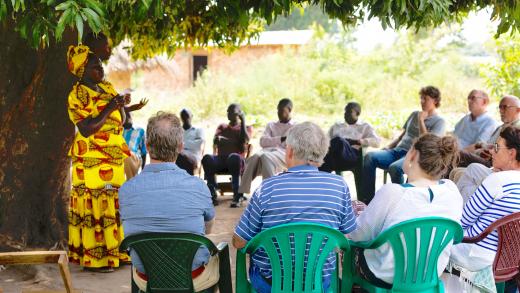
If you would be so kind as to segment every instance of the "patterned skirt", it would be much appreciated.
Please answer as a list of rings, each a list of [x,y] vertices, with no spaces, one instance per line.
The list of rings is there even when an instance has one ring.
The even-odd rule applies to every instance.
[[[119,215],[118,190],[125,179],[123,163],[122,159],[79,158],[73,156],[72,173],[73,185],[70,200],[68,216],[69,222],[68,234],[69,260],[82,266],[95,268],[104,267],[118,267],[120,261],[129,261],[130,259],[126,253],[119,253],[119,246],[124,237],[123,229]]]

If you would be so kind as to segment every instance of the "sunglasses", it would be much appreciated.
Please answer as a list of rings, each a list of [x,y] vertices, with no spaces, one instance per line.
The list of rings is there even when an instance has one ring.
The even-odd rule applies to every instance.
[[[497,153],[498,153],[499,149],[508,148],[505,146],[499,146],[499,144],[498,143],[494,143],[493,148],[494,152]]]

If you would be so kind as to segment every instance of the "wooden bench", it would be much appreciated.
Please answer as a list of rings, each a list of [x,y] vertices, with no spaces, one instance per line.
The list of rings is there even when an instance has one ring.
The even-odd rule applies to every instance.
[[[23,252],[14,252],[0,253],[0,265],[27,265],[36,264],[57,263],[59,267],[61,276],[67,293],[80,292],[73,290],[68,264],[68,257],[66,251],[25,251]],[[64,291],[32,291],[30,292],[51,293],[65,292]],[[29,291],[22,291],[25,293],[29,293]]]

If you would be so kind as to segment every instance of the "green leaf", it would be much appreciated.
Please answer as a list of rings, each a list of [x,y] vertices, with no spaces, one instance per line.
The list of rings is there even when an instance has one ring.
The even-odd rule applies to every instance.
[[[60,18],[56,27],[55,34],[55,36],[58,41],[61,40],[62,35],[65,28],[65,27],[68,23],[66,22],[68,18],[72,15],[71,9],[68,9],[64,11]]]
[[[7,5],[4,0],[0,0],[0,20],[3,20],[7,15]]]
[[[89,8],[95,11],[99,16],[104,17],[105,15],[105,14],[102,8],[101,3],[100,5],[97,1],[91,0],[84,0],[84,1],[88,7]]]
[[[148,8],[149,10],[150,5],[152,2],[152,0],[141,0],[141,1],[147,10]]]
[[[24,19],[20,24],[19,28],[18,29],[22,38],[27,39],[27,30],[28,24],[26,20]]]
[[[95,25],[95,27],[92,27],[92,25],[90,25],[92,30],[97,30],[101,29],[102,25],[101,26],[101,21],[97,13],[92,10],[93,9],[87,8],[82,8],[82,12],[86,15],[87,19],[87,21],[92,21]]]
[[[71,6],[73,1],[69,0],[69,1],[64,2],[56,6],[55,9],[56,10],[60,11],[61,10],[66,10]]]
[[[40,45],[41,35],[41,22],[37,21],[36,21],[32,29],[32,34],[31,43],[33,47],[37,47]]]
[[[84,27],[83,20],[80,14],[76,14],[75,19],[76,27],[78,34],[78,43],[82,43],[81,42],[83,35],[83,31]]]

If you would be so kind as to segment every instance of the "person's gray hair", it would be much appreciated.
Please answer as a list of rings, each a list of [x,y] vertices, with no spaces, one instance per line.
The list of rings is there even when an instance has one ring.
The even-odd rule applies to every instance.
[[[329,139],[328,137],[319,126],[311,122],[302,122],[304,123],[297,124],[290,129],[287,134],[286,144],[292,148],[296,159],[304,161],[308,163],[315,163],[322,164],[329,147]]]
[[[513,100],[513,101],[517,107],[520,107],[520,100],[517,96],[509,94],[507,94],[502,97],[501,101],[505,99],[508,99]]]
[[[147,150],[151,159],[167,162],[173,162],[177,159],[179,152],[178,148],[183,140],[183,131],[180,120],[174,113],[160,111],[156,114],[149,118],[147,127],[146,136]]]

